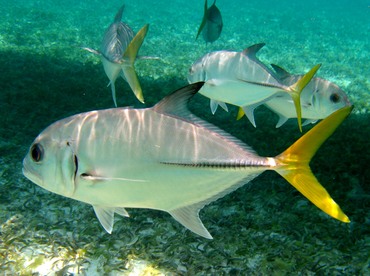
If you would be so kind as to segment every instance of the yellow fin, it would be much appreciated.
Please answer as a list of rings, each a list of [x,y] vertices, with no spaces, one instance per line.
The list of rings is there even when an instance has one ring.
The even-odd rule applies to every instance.
[[[134,67],[134,63],[138,52],[143,42],[149,28],[149,24],[142,27],[132,40],[128,46],[126,50],[123,55],[123,59],[128,63],[122,63],[122,70],[127,81],[135,95],[140,102],[144,103],[144,99],[139,81],[136,73]]]
[[[316,206],[329,215],[343,222],[350,222],[349,218],[345,215],[326,190],[318,181],[311,171],[309,164],[310,160],[322,144],[335,130],[350,113],[352,109],[352,106],[338,110],[322,121],[313,128],[298,140],[289,148],[274,159],[276,163],[276,171],[282,176]]]
[[[301,132],[302,132],[302,117],[301,108],[300,97],[301,93],[306,86],[311,80],[319,68],[320,68],[321,64],[318,64],[311,69],[311,70],[295,83],[289,87],[290,94],[293,100],[296,109],[297,115],[298,125]]]
[[[240,107],[239,107],[237,116],[236,120],[240,120],[245,114],[244,110]]]

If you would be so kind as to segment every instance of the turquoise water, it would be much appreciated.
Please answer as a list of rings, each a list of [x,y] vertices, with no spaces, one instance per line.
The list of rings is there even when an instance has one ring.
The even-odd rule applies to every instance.
[[[323,64],[317,75],[336,83],[347,93],[356,108],[351,115],[319,150],[311,165],[316,176],[353,221],[349,225],[338,222],[328,217],[310,203],[274,172],[265,173],[250,184],[207,206],[199,214],[214,238],[210,241],[199,237],[187,230],[165,213],[151,210],[130,210],[130,219],[117,218],[112,235],[104,232],[90,206],[48,192],[34,185],[22,175],[22,160],[34,138],[47,126],[57,120],[80,112],[113,107],[110,89],[99,58],[80,47],[99,48],[103,34],[122,2],[113,1],[31,1],[0,1],[0,73],[1,92],[0,153],[0,271],[6,275],[21,274],[47,275],[56,272],[86,275],[167,274],[300,274],[368,275],[370,258],[370,189],[369,185],[370,81],[370,1],[314,1],[297,3],[290,1],[216,1],[223,16],[224,27],[220,39],[208,46],[200,39],[194,40],[203,12],[203,1],[127,1],[123,18],[136,32],[147,22],[150,28],[139,55],[160,57],[160,60],[137,60],[136,66],[147,106],[151,106],[172,91],[185,85],[189,66],[199,57],[210,51],[227,49],[239,51],[255,43],[266,42],[258,57],[264,62],[278,64],[296,74],[306,72],[317,63]],[[247,120],[234,121],[236,109],[231,108],[230,113],[218,112],[213,117],[208,110],[208,101],[198,96],[190,105],[191,110],[246,142],[262,156],[274,156],[292,144],[300,135],[294,121],[275,130],[276,115],[261,107],[256,113],[257,129],[253,128]],[[118,104],[141,107],[124,81],[120,79],[116,82]]]

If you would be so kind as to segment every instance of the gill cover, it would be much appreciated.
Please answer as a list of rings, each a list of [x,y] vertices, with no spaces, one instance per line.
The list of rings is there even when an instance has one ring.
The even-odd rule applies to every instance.
[[[65,141],[65,150],[62,150],[58,151],[59,153],[58,159],[60,160],[60,165],[59,169],[61,170],[60,174],[62,178],[63,187],[62,188],[65,190],[61,192],[64,196],[68,197],[72,197],[74,193],[75,189],[75,179],[77,174],[78,166],[78,161],[77,157],[74,153],[71,142],[67,141],[66,143]],[[59,189],[61,187],[56,187]]]

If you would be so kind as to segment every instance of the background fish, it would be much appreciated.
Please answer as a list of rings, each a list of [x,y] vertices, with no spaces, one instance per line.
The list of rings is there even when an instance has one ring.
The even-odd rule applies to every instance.
[[[312,79],[303,90],[301,96],[302,118],[306,119],[303,125],[314,123],[318,120],[325,118],[335,111],[346,106],[351,106],[351,102],[345,92],[335,84],[327,80],[317,77],[313,77]],[[296,114],[293,103],[290,98],[282,94],[264,103],[264,105],[280,116],[276,127],[279,127],[283,124],[290,118],[294,118]],[[271,64],[281,80],[283,82],[287,85],[295,83],[303,75],[293,75],[277,65]]]
[[[335,84],[327,80],[317,77],[313,77],[310,82],[306,85],[302,91],[300,98],[302,114],[302,118],[306,119],[302,125],[306,125],[310,123],[314,123],[326,117],[335,111],[346,106],[350,106],[352,105],[346,93]],[[285,94],[279,94],[262,103],[280,117],[276,126],[277,128],[284,124],[289,118],[296,118],[295,106],[290,96]],[[277,65],[271,64],[278,78],[287,86],[297,82],[304,75],[293,75]],[[251,105],[245,108],[248,115],[247,116],[251,123],[255,125],[254,114],[254,109],[260,105]],[[244,109],[239,109],[237,119],[239,119],[245,115]]]
[[[139,101],[144,103],[144,99],[138,78],[134,68],[134,63],[138,52],[143,42],[148,30],[149,26],[148,24],[141,28],[135,37],[134,33],[130,26],[121,21],[124,8],[124,4],[117,13],[112,24],[109,26],[104,35],[102,43],[99,51],[88,48],[83,48],[86,50],[100,55],[101,57],[105,72],[110,81],[109,84],[111,87],[112,95],[115,106],[117,106],[115,87],[115,81],[120,76],[127,81],[130,87]]]
[[[221,33],[223,26],[222,16],[220,11],[215,4],[216,4],[216,0],[215,0],[213,4],[208,8],[207,0],[205,0],[204,11],[204,13],[202,21],[197,33],[196,40],[201,32],[202,34],[204,39],[207,43],[211,43],[217,40],[219,37]]]
[[[255,108],[277,95],[282,94],[288,94],[294,102],[299,127],[301,130],[301,114],[300,93],[304,88],[319,68],[320,64],[314,67],[302,78],[295,83],[288,86],[281,82],[274,72],[263,64],[257,59],[256,53],[266,44],[263,43],[250,46],[241,52],[229,51],[219,51],[208,53],[193,63],[189,70],[188,81],[190,83],[201,81],[207,82],[199,93],[211,99],[211,109],[214,114],[218,105],[224,102],[242,107],[251,122],[255,126],[253,111]]]
[[[25,176],[38,185],[52,192],[87,203],[92,205],[101,224],[110,234],[113,228],[114,212],[128,217],[127,211],[123,208],[147,208],[165,211],[190,230],[206,238],[212,238],[199,217],[199,211],[206,205],[242,186],[266,170],[275,170],[318,207],[331,216],[344,222],[349,222],[348,218],[316,179],[310,170],[308,163],[319,147],[332,133],[350,112],[351,108],[341,109],[321,122],[280,155],[273,158],[260,157],[249,147],[228,134],[191,114],[186,107],[187,102],[201,87],[204,83],[196,83],[179,90],[168,96],[152,108],[140,109],[117,108],[83,113],[58,121],[47,128],[36,138],[23,161],[23,172]]]

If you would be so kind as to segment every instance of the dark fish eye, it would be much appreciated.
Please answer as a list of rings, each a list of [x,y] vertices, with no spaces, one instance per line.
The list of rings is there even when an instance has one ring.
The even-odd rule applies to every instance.
[[[333,93],[335,94],[330,95],[330,101],[334,103],[338,103],[340,101],[340,97],[337,93]]]
[[[34,144],[31,149],[30,152],[32,159],[36,162],[40,162],[43,158],[44,152],[43,147],[39,144]]]

